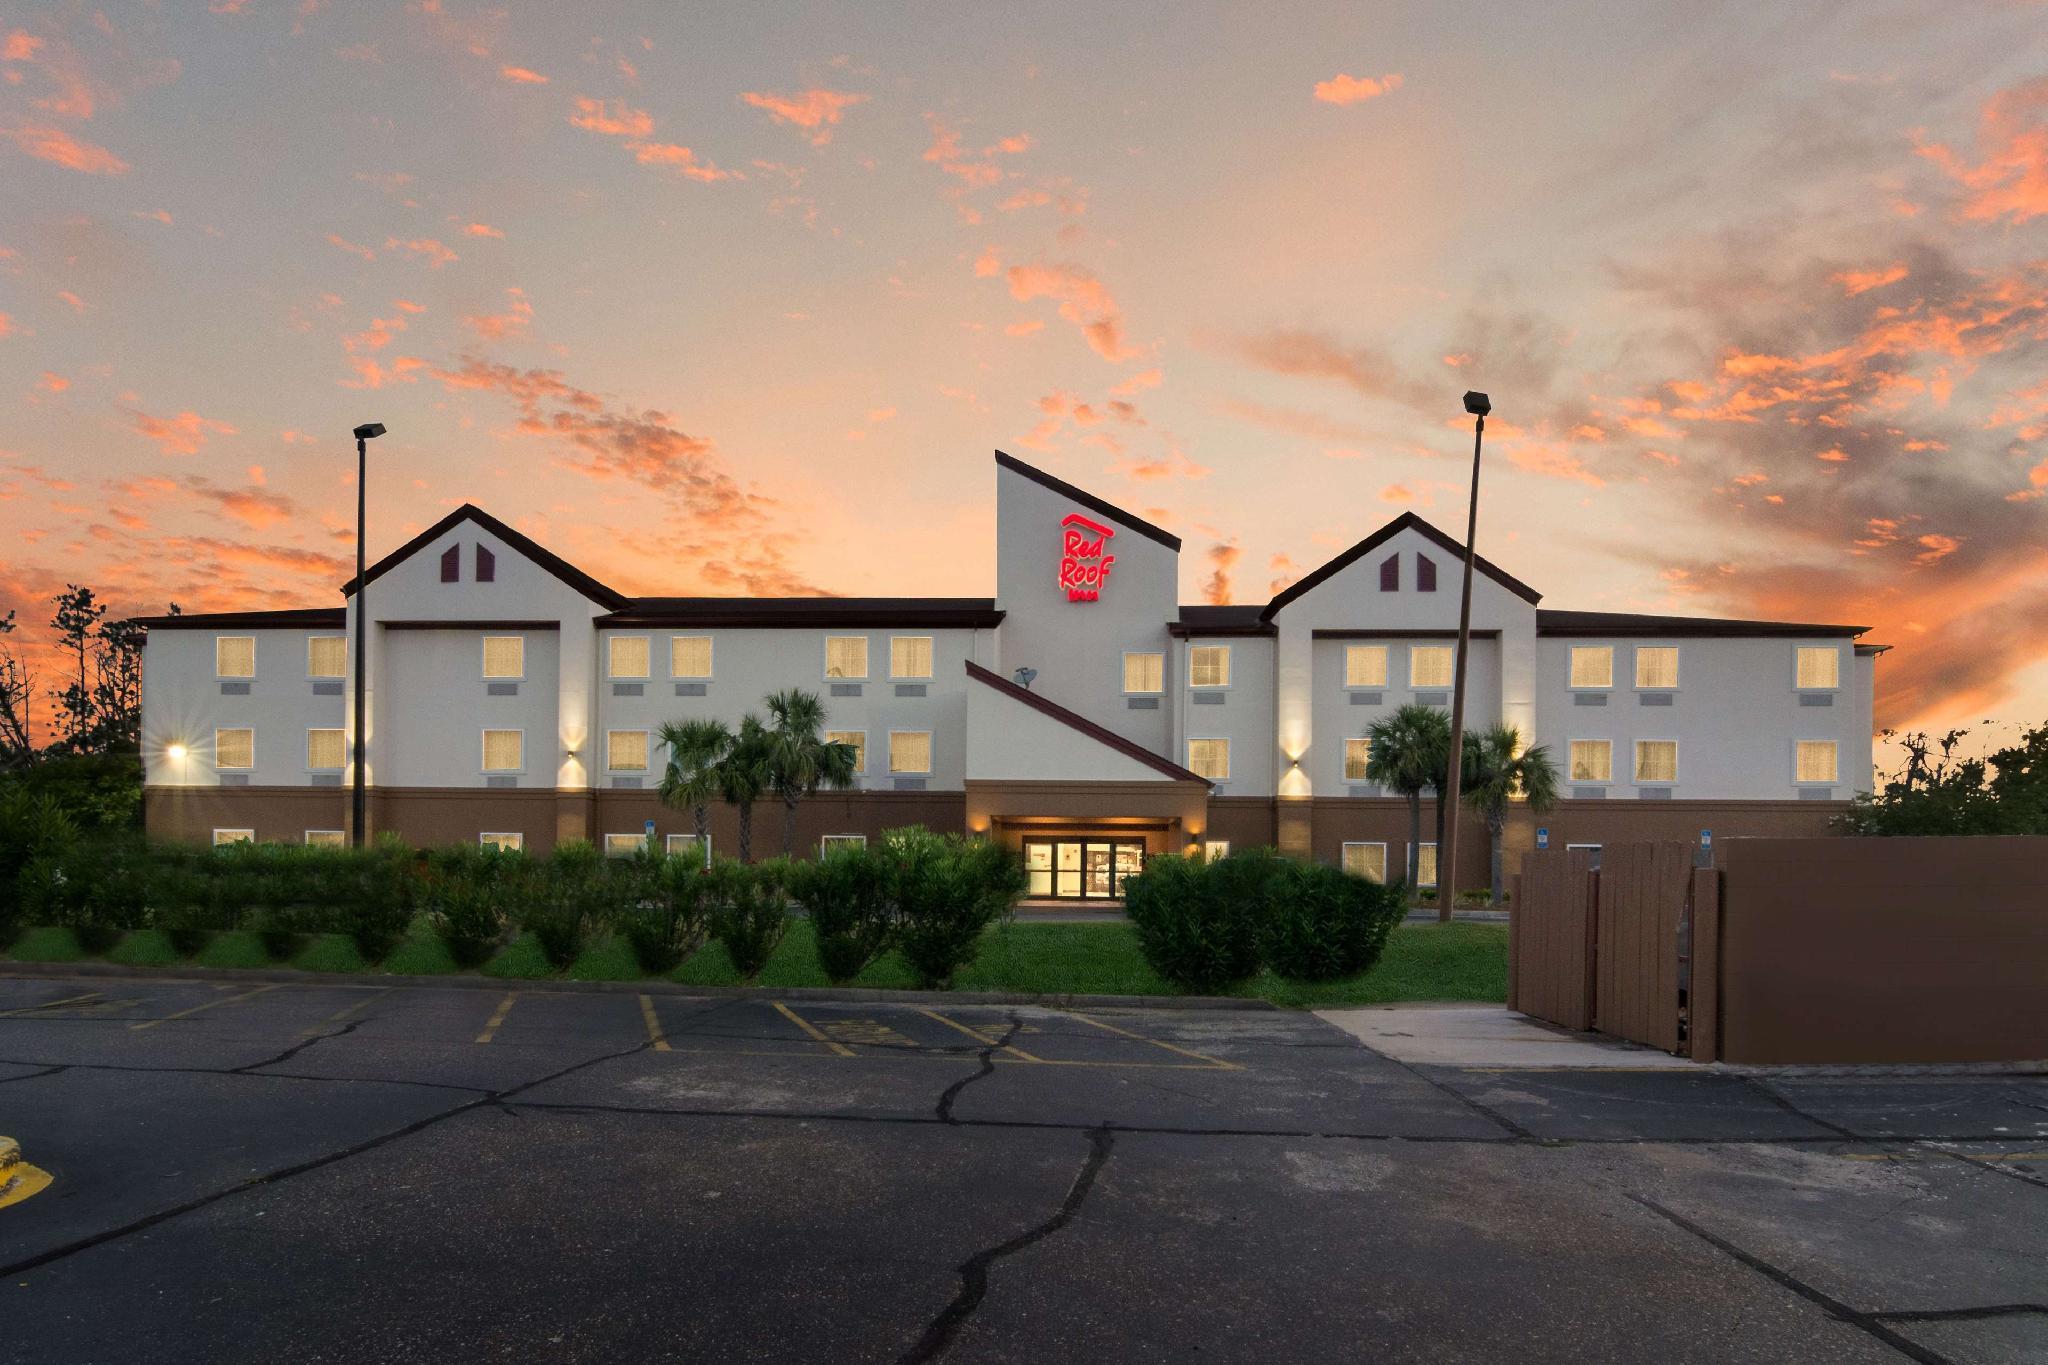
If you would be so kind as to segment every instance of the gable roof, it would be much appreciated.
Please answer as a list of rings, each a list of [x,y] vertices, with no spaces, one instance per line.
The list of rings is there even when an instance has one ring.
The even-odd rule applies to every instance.
[[[1542,636],[1675,637],[1854,637],[1871,629],[1865,626],[1563,610],[1538,610],[1537,633]]]
[[[1179,537],[1094,495],[1010,455],[998,449],[993,453],[997,465],[1015,472],[1062,496],[1077,502],[1102,515],[1113,518],[1130,530],[1155,541],[1176,552],[1180,551],[1182,543]]]
[[[132,623],[147,629],[343,629],[346,622],[346,608],[300,608],[296,609],[187,613],[132,618]]]
[[[1269,620],[1285,606],[1406,530],[1413,530],[1461,561],[1466,547],[1412,512],[1406,512],[1386,524],[1373,534],[1305,576],[1272,598],[1261,614],[1261,620]],[[1475,569],[1496,581],[1499,585],[1533,605],[1540,602],[1542,594],[1508,574],[1482,557],[1474,555]]]
[[[1264,636],[1277,634],[1276,628],[1262,618],[1263,607],[1253,604],[1209,605],[1181,604],[1178,609],[1178,619],[1168,625],[1169,633],[1177,638],[1192,638],[1204,636]]]
[[[990,598],[894,597],[828,598],[645,597],[633,599],[624,608],[595,619],[599,628],[643,626],[764,627],[823,627],[838,626],[987,628],[999,624],[1004,615]]]
[[[365,570],[360,581],[365,584],[378,578],[465,521],[471,521],[589,599],[618,611],[632,601],[472,504],[466,503]],[[355,594],[359,580],[352,578],[341,587],[345,597]]]
[[[969,678],[1029,707],[1174,780],[1197,782],[1209,786],[1207,779],[1064,707],[1007,679],[968,659],[964,665]]]

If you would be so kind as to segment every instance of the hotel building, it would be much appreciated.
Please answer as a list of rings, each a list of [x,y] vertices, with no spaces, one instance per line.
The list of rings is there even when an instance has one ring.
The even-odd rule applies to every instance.
[[[146,825],[160,838],[343,842],[349,830],[353,649],[368,631],[366,766],[371,832],[394,831],[415,844],[484,840],[544,851],[566,838],[630,848],[647,830],[686,843],[693,820],[657,802],[662,722],[709,716],[734,724],[773,690],[804,687],[824,699],[829,735],[859,752],[858,787],[802,803],[799,852],[909,824],[992,836],[1022,852],[1036,895],[1106,897],[1151,852],[1267,845],[1375,875],[1400,875],[1408,841],[1407,804],[1366,780],[1367,727],[1402,704],[1450,705],[1463,546],[1411,512],[1396,518],[1261,605],[1182,605],[1178,536],[999,451],[995,598],[782,598],[626,597],[474,506],[462,506],[343,586],[341,607],[149,617],[142,692]],[[1480,558],[1474,578],[1467,729],[1506,721],[1553,756],[1565,799],[1548,814],[1512,813],[1509,849],[1654,838],[1816,833],[1871,779],[1873,669],[1884,646],[1857,643],[1865,627],[1542,609],[1536,590]],[[1485,884],[1487,839],[1464,840],[1460,885]],[[780,807],[757,806],[756,855],[779,848]],[[736,813],[717,809],[714,848],[734,851]],[[1434,844],[1419,849],[1424,883],[1434,880]]]

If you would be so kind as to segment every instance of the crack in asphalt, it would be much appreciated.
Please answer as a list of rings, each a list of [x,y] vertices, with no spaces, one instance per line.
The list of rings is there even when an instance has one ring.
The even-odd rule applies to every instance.
[[[1009,1028],[1001,1037],[979,1049],[978,1054],[980,1065],[977,1071],[952,1083],[940,1095],[934,1111],[937,1121],[944,1124],[954,1124],[953,1109],[960,1094],[970,1085],[993,1074],[995,1069],[994,1053],[1010,1045],[1023,1026],[1014,1010],[1008,1016]]]
[[[301,1052],[321,1042],[347,1035],[368,1021],[364,1019],[357,1019],[347,1023],[337,1030],[304,1039],[268,1060],[249,1063],[243,1066],[229,1069],[226,1074],[248,1074],[264,1067],[280,1064]]]
[[[490,1091],[391,1131],[329,1153],[251,1177],[230,1186],[156,1212],[127,1223],[0,1267],[0,1279],[22,1274],[86,1250],[112,1242],[251,1189],[271,1185],[351,1159],[483,1106],[498,1104],[521,1093],[603,1063],[622,1059],[650,1049],[651,1039],[630,1047],[588,1058],[542,1076],[502,1090]],[[225,1072],[219,1074],[256,1074]]]
[[[1927,1322],[1970,1321],[2031,1314],[2048,1315],[2048,1303],[2017,1303],[1968,1308],[1932,1310],[1898,1310],[1873,1312],[1871,1318],[1897,1322]]]
[[[1875,1314],[1858,1310],[1652,1200],[1631,1192],[1626,1197],[1790,1292],[1820,1307],[1831,1317],[1855,1327],[1898,1352],[1923,1365],[1953,1365],[1949,1358],[1922,1346],[1888,1327],[1880,1318],[1897,1318],[1895,1314]]]
[[[899,1357],[899,1365],[923,1365],[942,1356],[987,1296],[990,1268],[995,1262],[1030,1247],[1064,1228],[1079,1212],[1113,1150],[1115,1136],[1107,1126],[1088,1128],[1089,1152],[1060,1206],[1049,1219],[999,1244],[973,1253],[957,1269],[961,1284],[953,1300],[928,1324],[917,1343]]]
[[[57,1064],[19,1063],[19,1065],[43,1065],[44,1069],[30,1072],[19,1076],[0,1078],[0,1085],[16,1081],[30,1080],[61,1073],[69,1068],[70,1064]]]

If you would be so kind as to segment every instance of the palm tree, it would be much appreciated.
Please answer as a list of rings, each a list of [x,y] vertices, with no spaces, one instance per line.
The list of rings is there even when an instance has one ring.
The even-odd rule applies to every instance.
[[[1554,808],[1560,794],[1557,768],[1542,745],[1522,750],[1520,733],[1512,725],[1498,724],[1480,734],[1465,734],[1461,784],[1465,801],[1484,813],[1491,838],[1491,892],[1493,904],[1500,904],[1503,888],[1503,838],[1509,801],[1518,794],[1539,814]]]
[[[742,863],[751,862],[752,804],[769,791],[770,733],[757,716],[749,713],[743,719],[732,743],[716,766],[716,782],[721,799],[737,807],[739,827],[739,858]]]
[[[764,701],[770,715],[767,756],[768,786],[784,802],[783,854],[788,857],[793,851],[799,802],[823,786],[842,791],[853,784],[855,773],[855,750],[851,745],[823,740],[821,732],[826,712],[817,694],[791,688],[768,696]]]
[[[1411,826],[1404,877],[1412,895],[1416,889],[1421,828],[1420,799],[1424,789],[1441,789],[1449,746],[1448,717],[1439,709],[1410,703],[1372,723],[1366,734],[1369,744],[1367,778],[1407,798]]]
[[[718,767],[733,743],[733,734],[723,722],[713,719],[696,719],[682,722],[668,721],[660,727],[659,738],[668,755],[658,791],[660,802],[672,809],[691,809],[700,850],[709,865],[709,803],[720,795]]]

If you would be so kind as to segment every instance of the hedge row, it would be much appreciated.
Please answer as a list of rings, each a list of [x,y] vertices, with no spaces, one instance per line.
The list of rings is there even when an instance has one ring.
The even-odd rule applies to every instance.
[[[252,930],[274,958],[289,958],[312,934],[345,934],[373,964],[389,953],[421,916],[464,967],[482,964],[517,932],[529,935],[558,968],[572,962],[593,935],[609,931],[626,941],[648,974],[671,973],[710,937],[720,941],[743,977],[758,974],[781,941],[790,911],[800,903],[815,920],[821,967],[835,981],[851,980],[884,951],[899,949],[924,985],[943,985],[975,956],[982,930],[1013,907],[1025,884],[1021,866],[999,847],[915,828],[892,831],[876,849],[839,850],[818,861],[719,862],[707,869],[693,856],[670,856],[652,847],[621,857],[604,857],[587,843],[566,843],[546,857],[472,846],[414,849],[392,838],[363,850],[243,843],[212,848],[147,842],[138,837],[80,836],[54,807],[33,798],[0,797],[0,948],[31,923],[69,927],[89,952],[105,952],[129,929],[162,929],[178,952],[195,954],[216,931]]]
[[[1148,962],[1160,975],[1191,991],[1230,988],[1268,967],[1282,977],[1308,981],[1330,980],[1366,972],[1376,963],[1392,929],[1405,914],[1403,886],[1379,884],[1330,866],[1290,860],[1265,849],[1243,851],[1212,861],[1175,856],[1153,857],[1141,873],[1124,881],[1126,909]]]

